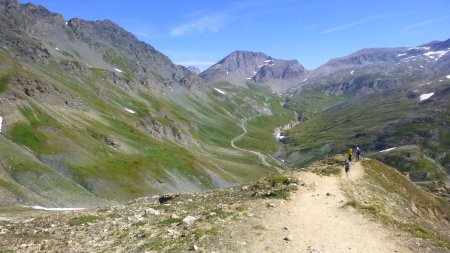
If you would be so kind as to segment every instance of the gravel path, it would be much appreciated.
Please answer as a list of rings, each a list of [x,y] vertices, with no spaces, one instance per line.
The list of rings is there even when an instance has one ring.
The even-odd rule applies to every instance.
[[[412,252],[405,244],[400,234],[389,230],[380,225],[369,220],[351,207],[344,207],[346,199],[339,187],[340,183],[353,180],[360,180],[364,174],[361,163],[352,163],[349,179],[344,176],[338,177],[327,177],[305,172],[295,174],[308,185],[309,191],[299,191],[294,200],[283,203],[267,212],[263,212],[257,221],[264,229],[259,233],[248,235],[247,244],[242,252],[348,252],[404,252]]]

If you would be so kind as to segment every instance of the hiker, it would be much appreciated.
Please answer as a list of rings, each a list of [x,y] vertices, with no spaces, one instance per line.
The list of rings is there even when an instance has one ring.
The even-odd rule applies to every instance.
[[[347,152],[348,154],[348,159],[350,163],[352,160],[352,150],[350,147]]]
[[[348,159],[346,159],[345,164],[345,171],[347,178],[348,178],[350,167],[350,163]]]
[[[360,159],[360,151],[359,147],[357,147],[356,154],[356,161],[359,161]]]

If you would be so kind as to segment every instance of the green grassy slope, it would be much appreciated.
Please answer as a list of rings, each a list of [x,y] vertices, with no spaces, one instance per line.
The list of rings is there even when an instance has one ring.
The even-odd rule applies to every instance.
[[[319,102],[289,102],[292,109],[303,111],[313,110],[315,114],[307,114],[314,116],[287,132],[286,159],[291,165],[303,165],[322,158],[324,156],[339,153],[344,153],[347,148],[360,146],[365,155],[388,148],[407,145],[419,145],[420,156],[432,157],[437,162],[433,167],[433,163],[429,164],[430,168],[422,171],[434,171],[434,178],[446,178],[442,173],[437,173],[439,166],[444,167],[449,174],[450,168],[448,161],[449,140],[450,110],[450,93],[447,87],[449,79],[443,81],[433,80],[433,84],[429,85],[428,89],[434,89],[435,95],[428,100],[420,101],[418,96],[409,96],[408,92],[416,87],[412,85],[385,90],[376,91],[368,95],[350,96],[346,94],[329,98],[326,94],[317,95]],[[307,99],[308,92],[296,99]],[[402,170],[408,170],[404,165]],[[411,173],[416,169],[411,168]]]
[[[388,226],[411,233],[414,237],[421,238],[424,240],[420,247],[428,247],[429,244],[442,248],[450,249],[450,236],[448,233],[448,221],[450,218],[450,204],[444,199],[424,190],[413,183],[395,169],[375,160],[366,160],[362,162],[366,175],[367,180],[362,180],[355,182],[344,184],[344,190],[349,200],[348,204],[362,211],[371,215],[377,220]]]
[[[17,152],[17,161],[33,156],[35,165],[47,175],[57,175],[59,179],[54,193],[66,183],[78,187],[79,191],[72,189],[60,196],[73,195],[65,201],[47,194],[50,181],[30,176],[31,166],[20,166],[8,157],[6,152],[0,153],[5,168],[23,168],[19,170],[7,170],[9,175],[13,175],[6,184],[19,184],[39,195],[52,200],[52,204],[87,203],[82,197],[86,194],[109,200],[125,200],[145,195],[177,191],[199,191],[254,180],[274,170],[272,166],[263,166],[257,156],[233,149],[230,145],[230,140],[242,133],[240,119],[256,115],[266,107],[272,114],[256,118],[255,123],[249,123],[249,136],[242,139],[240,145],[270,154],[279,147],[272,135],[272,130],[281,123],[291,120],[292,114],[280,106],[279,98],[268,90],[256,87],[246,88],[236,87],[227,83],[219,83],[215,86],[227,92],[224,96],[211,88],[195,91],[183,89],[166,90],[162,93],[150,91],[131,76],[126,80],[112,82],[108,70],[87,67],[82,74],[69,73],[58,61],[52,61],[47,65],[25,63],[26,68],[17,68],[12,75],[10,70],[1,73],[5,84],[13,77],[21,76],[54,87],[56,91],[37,92],[32,98],[23,93],[19,102],[12,102],[0,113],[7,114],[4,135],[16,145],[23,148],[22,152]],[[2,94],[7,101],[13,96],[13,92],[22,93],[19,86]],[[70,106],[63,100],[71,100],[80,106]],[[0,186],[16,195],[10,186]],[[131,80],[131,87],[124,85]],[[12,148],[6,141],[5,148]],[[127,109],[137,112],[131,114]]]
[[[381,161],[386,164],[396,168],[401,172],[408,173],[411,179],[415,181],[432,180],[441,180],[446,178],[446,173],[439,164],[438,164],[431,158],[425,155],[422,149],[418,146],[403,146],[388,152],[380,152],[372,154],[371,157],[375,158]]]

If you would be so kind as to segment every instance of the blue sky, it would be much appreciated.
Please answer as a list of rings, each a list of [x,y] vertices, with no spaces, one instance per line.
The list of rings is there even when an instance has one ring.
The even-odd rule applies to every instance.
[[[26,1],[20,0],[21,3],[31,2],[42,5],[52,11],[60,13],[67,19],[75,17],[91,20],[110,19],[171,58],[173,62],[177,64],[198,66],[203,70],[235,50],[246,50],[262,52],[275,58],[286,59],[296,59],[308,69],[313,69],[333,58],[347,55],[363,48],[378,47],[386,47],[415,46],[435,40],[445,40],[450,38],[450,0],[407,0],[324,0],[320,1],[280,0],[205,1],[185,0],[172,1],[122,0],[83,0],[71,1],[37,0]]]

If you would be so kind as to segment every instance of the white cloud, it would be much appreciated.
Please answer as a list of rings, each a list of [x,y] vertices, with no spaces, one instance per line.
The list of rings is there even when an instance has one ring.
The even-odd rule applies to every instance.
[[[249,10],[251,8],[251,13],[257,13],[257,6],[261,6],[266,4],[271,1],[258,1],[250,0],[244,1],[239,1],[230,3],[229,7],[215,12],[211,12],[204,14],[206,12],[197,12],[197,17],[175,27],[171,29],[170,33],[172,37],[182,36],[191,34],[196,33],[213,32],[217,32],[229,23],[242,17],[243,11]],[[246,12],[246,17],[250,14]],[[199,13],[203,13],[203,15],[199,15]]]
[[[405,30],[409,30],[419,28],[425,27],[435,23],[445,21],[450,19],[449,17],[445,17],[447,18],[440,18],[425,20],[417,23],[411,24],[407,26],[404,27]]]
[[[216,32],[225,25],[230,16],[225,13],[215,13],[217,14],[208,15],[201,17],[197,19],[180,25],[176,27],[171,30],[171,36],[174,37],[180,36],[187,35],[198,32],[198,33],[209,32]]]
[[[363,24],[376,19],[378,19],[382,16],[373,16],[368,18],[360,20],[350,23],[334,27],[331,28],[323,31],[322,33],[324,34],[332,32],[334,32],[347,29],[358,25]]]

